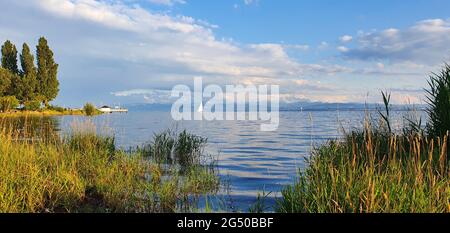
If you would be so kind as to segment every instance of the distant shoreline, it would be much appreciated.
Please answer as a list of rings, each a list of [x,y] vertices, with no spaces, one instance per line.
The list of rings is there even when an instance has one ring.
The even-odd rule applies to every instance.
[[[13,117],[32,116],[63,116],[68,115],[66,116],[73,115],[85,115],[85,113],[81,110],[71,110],[57,111],[53,110],[33,111],[24,111],[16,110],[18,111],[4,112],[6,113],[0,112],[0,117]]]

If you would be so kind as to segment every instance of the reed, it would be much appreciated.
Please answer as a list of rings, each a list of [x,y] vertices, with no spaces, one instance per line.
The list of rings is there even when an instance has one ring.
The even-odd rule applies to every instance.
[[[143,155],[159,163],[175,165],[179,166],[182,170],[186,170],[193,166],[200,164],[207,164],[211,165],[211,161],[213,161],[209,155],[205,153],[205,147],[208,139],[189,133],[185,130],[178,133],[171,130],[167,130],[154,135],[153,141],[144,146],[141,151]]]
[[[427,126],[427,130],[430,135],[439,136],[443,135],[450,130],[450,64],[445,64],[443,68],[440,72],[431,74],[428,83],[430,87],[426,90],[427,94],[427,101],[428,105],[427,112],[429,117],[429,121]]]
[[[407,135],[398,135],[390,132],[390,127],[381,128],[366,121],[364,129],[350,133],[343,140],[330,142],[314,150],[313,155],[308,159],[306,169],[300,172],[297,182],[282,191],[282,197],[275,208],[277,212],[324,213],[408,213],[450,212],[450,175],[449,162],[447,156],[448,133],[442,137],[428,137],[420,133],[414,133]]]
[[[162,171],[161,166],[152,161],[146,159],[142,153],[132,152],[127,152],[117,149],[114,144],[114,138],[97,134],[97,130],[92,128],[92,124],[82,124],[81,128],[73,129],[70,134],[62,136],[55,132],[53,136],[44,136],[23,130],[28,127],[28,122],[20,130],[4,120],[0,120],[0,180],[0,212],[26,213],[43,212],[166,212],[189,211],[195,209],[195,203],[187,202],[193,195],[203,195],[215,192],[219,181],[215,173],[200,166],[195,166],[188,170],[189,175],[185,176],[179,174],[177,169],[169,167]]]

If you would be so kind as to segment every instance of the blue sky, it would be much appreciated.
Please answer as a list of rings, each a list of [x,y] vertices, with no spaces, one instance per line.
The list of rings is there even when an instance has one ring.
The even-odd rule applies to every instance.
[[[279,84],[282,101],[366,102],[379,102],[379,90],[391,90],[396,103],[423,103],[423,92],[428,74],[439,69],[443,62],[450,60],[450,2],[443,0],[366,0],[316,0],[312,1],[240,0],[217,0],[213,1],[195,0],[34,0],[14,1],[0,0],[0,7],[4,10],[0,17],[0,41],[10,39],[19,46],[25,41],[34,47],[39,36],[45,35],[54,49],[60,68],[61,91],[56,103],[63,105],[79,106],[88,101],[98,104],[127,103],[170,103],[169,91],[174,85],[181,84],[193,85],[193,77],[202,76],[207,83],[223,85],[228,84]]]
[[[223,0],[215,1],[193,0],[185,4],[179,4],[170,11],[174,14],[185,14],[199,19],[203,19],[220,27],[216,31],[217,35],[223,37],[232,37],[244,43],[276,42],[318,44],[323,40],[332,41],[346,33],[354,33],[360,30],[380,29],[392,27],[405,28],[418,21],[433,18],[449,18],[450,2],[445,0],[368,0],[364,1],[352,0],[320,0],[316,1],[310,0],[259,0],[247,5],[242,1],[237,0],[233,1]],[[149,10],[153,6],[146,4]]]

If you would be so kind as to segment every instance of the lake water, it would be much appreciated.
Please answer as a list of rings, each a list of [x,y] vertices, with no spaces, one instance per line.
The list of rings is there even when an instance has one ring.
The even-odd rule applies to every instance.
[[[228,204],[233,206],[236,210],[246,211],[250,205],[254,203],[259,192],[271,193],[270,197],[266,199],[268,205],[273,204],[276,197],[280,197],[280,190],[285,186],[294,182],[299,169],[305,165],[304,159],[309,156],[313,147],[330,140],[339,138],[344,130],[349,131],[355,128],[361,128],[366,114],[364,111],[315,111],[313,112],[280,112],[280,124],[277,131],[269,132],[260,131],[261,122],[243,121],[188,121],[174,122],[168,112],[130,112],[126,114],[110,114],[97,116],[92,119],[100,131],[105,131],[114,133],[117,145],[123,148],[135,147],[151,141],[153,135],[169,128],[181,130],[186,129],[195,134],[208,138],[208,152],[214,155],[218,155],[218,167],[221,178],[230,185],[226,197]],[[86,117],[78,116],[56,117],[62,130],[67,130],[73,122],[83,121]],[[397,125],[401,124],[403,112],[397,112],[394,118]]]

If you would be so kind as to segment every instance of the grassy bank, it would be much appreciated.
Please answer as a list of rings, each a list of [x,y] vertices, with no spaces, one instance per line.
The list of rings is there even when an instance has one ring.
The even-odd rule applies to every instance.
[[[4,111],[0,111],[0,117],[29,117],[52,116],[76,115],[94,116],[104,114],[100,111],[92,104],[87,102],[82,109],[73,109],[50,105],[44,108],[37,106],[31,110],[26,108]]]
[[[277,212],[324,213],[369,213],[392,212],[399,213],[450,212],[450,173],[447,156],[447,137],[434,139],[428,139],[420,135],[407,137],[401,136],[388,136],[373,131],[368,127],[364,132],[356,133],[347,136],[345,140],[337,142],[335,141],[316,149],[309,161],[307,167],[299,176],[298,182],[282,191],[283,198],[278,202]]]
[[[114,138],[98,135],[93,125],[89,123],[80,124],[73,129],[71,133],[63,137],[56,135],[37,138],[33,136],[27,137],[22,131],[0,124],[0,182],[0,212],[163,212],[192,211],[196,209],[195,197],[209,193],[213,193],[218,189],[219,181],[212,168],[193,163],[181,173],[179,166],[158,163],[152,159],[145,158],[141,152],[126,152],[115,148]]]

